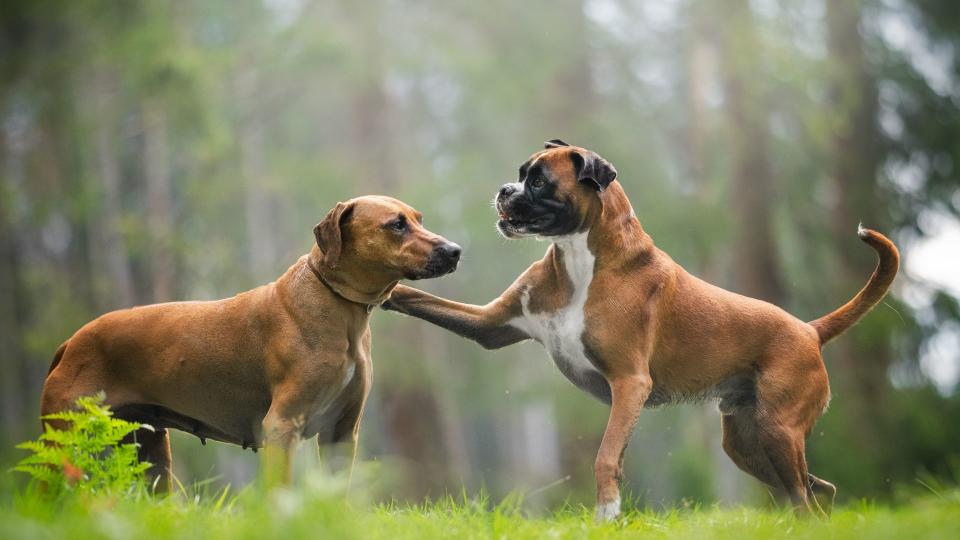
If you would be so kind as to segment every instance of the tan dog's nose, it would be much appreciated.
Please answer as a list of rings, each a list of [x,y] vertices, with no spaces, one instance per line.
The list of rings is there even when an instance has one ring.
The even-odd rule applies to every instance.
[[[434,277],[451,273],[456,270],[462,250],[460,246],[452,242],[444,240],[433,248],[426,266],[426,272],[429,277]]]
[[[462,252],[462,248],[458,244],[451,242],[446,242],[436,247],[435,250],[439,256],[447,260],[458,261]]]

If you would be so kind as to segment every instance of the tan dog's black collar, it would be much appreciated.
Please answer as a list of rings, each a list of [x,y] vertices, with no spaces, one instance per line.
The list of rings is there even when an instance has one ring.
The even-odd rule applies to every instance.
[[[371,313],[374,308],[374,304],[361,302],[353,300],[347,296],[337,288],[332,285],[321,273],[308,256],[307,258],[307,265],[312,272],[318,279],[322,283],[335,294],[351,302],[363,305],[366,309],[367,313]]]

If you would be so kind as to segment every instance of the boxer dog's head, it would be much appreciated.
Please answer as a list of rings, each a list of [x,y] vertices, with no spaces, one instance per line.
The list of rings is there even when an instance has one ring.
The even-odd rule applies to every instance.
[[[314,229],[316,242],[323,254],[323,267],[342,270],[370,282],[378,281],[387,282],[403,279],[422,279],[436,277],[453,272],[457,267],[461,252],[460,246],[426,229],[422,223],[422,214],[399,200],[383,196],[364,196],[337,204]]]
[[[518,181],[505,184],[499,189],[494,203],[499,216],[497,227],[500,233],[507,238],[536,237],[558,237],[582,231],[587,228],[594,209],[601,204],[599,195],[616,179],[617,173],[612,165],[594,152],[570,145],[558,139],[545,142],[545,150],[535,153],[520,167]]]

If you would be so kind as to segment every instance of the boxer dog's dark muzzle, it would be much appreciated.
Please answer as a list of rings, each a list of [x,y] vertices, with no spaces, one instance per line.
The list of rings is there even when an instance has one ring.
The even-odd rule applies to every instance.
[[[498,230],[504,237],[512,239],[528,236],[561,236],[573,232],[576,226],[573,209],[570,204],[556,199],[556,190],[554,186],[545,182],[535,188],[532,184],[516,182],[504,184],[497,193],[494,205],[498,213],[499,219],[497,223]]]

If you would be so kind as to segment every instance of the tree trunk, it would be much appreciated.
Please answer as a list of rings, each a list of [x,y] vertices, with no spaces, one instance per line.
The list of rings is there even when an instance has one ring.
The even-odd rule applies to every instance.
[[[94,278],[99,281],[94,284],[98,305],[101,311],[131,306],[136,302],[127,249],[122,235],[121,176],[118,150],[115,145],[116,137],[114,100],[117,96],[117,85],[114,77],[101,68],[94,68],[93,105],[97,116],[91,120],[96,138],[96,171],[93,175],[96,191],[100,196],[99,211],[95,226],[90,228],[94,237],[91,243],[91,266],[95,269]]]
[[[853,295],[865,282],[874,263],[872,252],[859,244],[855,234],[857,223],[861,221],[868,226],[882,228],[878,214],[876,174],[880,166],[881,149],[877,121],[877,85],[867,70],[860,31],[861,11],[859,1],[827,2],[826,18],[832,82],[831,102],[832,140],[829,147],[833,150],[831,181],[834,198],[830,226],[840,267],[833,292],[838,305]],[[871,344],[856,350],[858,330],[854,328],[836,341],[828,352],[835,394],[843,395],[842,407],[847,412],[854,451],[869,460],[884,443],[884,409],[889,386],[886,373],[891,359],[888,343],[866,340]],[[878,480],[877,488],[889,487]],[[879,472],[883,467],[883,463],[875,463]]]
[[[719,62],[721,66],[725,99],[726,130],[732,146],[732,165],[730,190],[732,214],[735,223],[731,282],[736,292],[775,303],[783,303],[784,297],[774,240],[772,213],[775,187],[767,143],[768,135],[767,129],[768,109],[763,89],[766,85],[757,79],[763,65],[754,20],[749,3],[745,0],[724,3],[724,25],[717,30]],[[710,426],[711,437],[716,443],[710,451],[715,473],[715,493],[724,502],[736,504],[745,500],[746,478],[725,454],[720,445],[721,436],[719,423],[714,420]],[[705,52],[701,45],[694,47],[693,67],[703,70]],[[712,18],[701,10],[699,28],[710,28],[704,19]],[[694,88],[691,94],[703,101],[703,90]],[[702,136],[695,139],[701,145]]]
[[[354,161],[357,171],[357,180],[361,186],[373,186],[389,194],[397,184],[397,154],[395,146],[396,137],[393,131],[392,113],[389,98],[385,90],[386,75],[384,65],[385,46],[381,25],[384,12],[389,8],[380,2],[363,2],[348,2],[346,8],[347,16],[358,30],[357,43],[361,57],[361,72],[354,83],[357,87],[352,103],[352,116],[353,120],[351,149],[358,153]]]
[[[692,204],[704,208],[714,203],[710,199],[711,190],[706,151],[706,143],[708,136],[708,117],[710,110],[708,103],[708,90],[717,75],[716,56],[717,34],[712,23],[709,0],[690,2],[687,18],[688,22],[686,41],[687,96],[688,114],[685,137],[688,173],[697,193]],[[741,504],[747,501],[748,477],[738,469],[722,449],[721,425],[717,420],[717,407],[713,402],[698,407],[694,419],[699,425],[703,453],[709,456],[712,464],[713,495],[724,504],[733,505]],[[712,241],[700,234],[702,258],[696,271],[708,281],[715,282],[722,280],[718,258],[710,247]]]
[[[437,328],[420,325],[420,338],[419,342],[428,375],[426,381],[428,386],[432,388],[431,394],[436,403],[438,427],[445,452],[445,460],[446,476],[457,486],[467,485],[471,479],[471,470],[461,405],[451,386],[450,381],[463,378],[456,376],[461,370],[449,362],[457,361],[448,345],[450,337],[439,333]]]
[[[279,262],[277,245],[274,237],[276,226],[275,197],[268,183],[267,164],[263,119],[257,107],[257,98],[259,87],[258,73],[251,67],[240,73],[237,81],[238,99],[241,109],[241,117],[238,128],[240,159],[240,169],[244,184],[244,198],[247,234],[249,245],[248,259],[250,271],[255,282],[259,283],[274,278]]]
[[[172,179],[169,161],[170,157],[168,145],[167,119],[156,103],[148,102],[143,103],[142,113],[144,136],[144,176],[146,183],[146,213],[149,236],[150,271],[152,300],[156,302],[163,302],[172,300],[174,296],[175,280],[175,259],[172,246],[174,225],[173,206]]]
[[[767,141],[769,135],[766,128],[768,117],[766,98],[760,75],[762,65],[753,17],[747,0],[735,0],[724,4],[727,21],[721,35],[721,61],[723,65],[726,109],[733,152],[731,204],[736,225],[733,253],[734,288],[739,293],[776,303],[783,302],[784,296],[777,260],[771,214],[774,189],[774,180],[769,159]]]
[[[0,365],[0,439],[5,445],[21,439],[24,431],[25,405],[24,387],[22,383],[24,364],[24,353],[21,341],[21,314],[23,302],[15,227],[12,216],[7,216],[7,210],[10,205],[8,197],[12,197],[15,186],[22,182],[23,173],[19,156],[15,155],[11,145],[5,141],[0,148],[3,152],[0,156],[2,171],[0,192],[5,200],[0,201],[0,299],[0,329],[0,350],[5,355]]]

